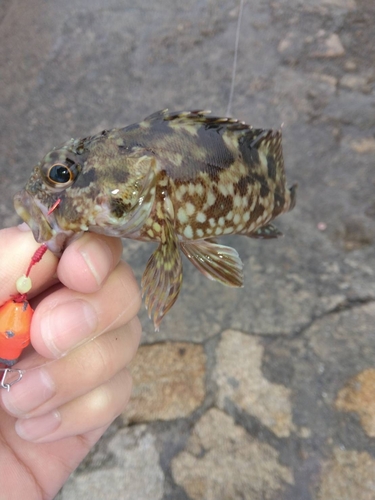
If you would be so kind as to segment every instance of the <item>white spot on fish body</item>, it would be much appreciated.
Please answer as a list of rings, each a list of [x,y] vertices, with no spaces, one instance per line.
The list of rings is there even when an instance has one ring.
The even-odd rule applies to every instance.
[[[188,201],[185,205],[185,209],[187,216],[192,216],[194,214],[195,210],[195,208],[193,204],[189,202]]]
[[[186,124],[185,123],[182,127],[181,124],[178,124],[181,128],[192,135],[193,137],[197,137],[198,136],[198,132],[196,127],[194,126],[190,126]],[[172,122],[170,123],[173,125],[174,125]]]
[[[180,185],[176,191],[176,197],[178,201],[182,201],[183,199],[183,197],[186,192],[186,187],[183,183],[181,186]]]
[[[188,185],[188,193],[191,197],[192,196],[195,194],[195,184],[191,182]]]
[[[206,220],[206,215],[202,212],[198,212],[196,216],[196,221],[202,223],[204,223]]]
[[[183,158],[182,154],[176,152],[172,154],[174,155],[170,157],[176,167],[180,167],[182,163]]]
[[[189,225],[187,225],[184,230],[183,232],[184,236],[188,239],[192,239],[193,238],[193,234],[192,227]]]
[[[214,205],[216,201],[216,197],[212,191],[209,191],[207,195],[207,202],[208,206],[210,206]]]
[[[241,196],[237,195],[235,195],[233,199],[233,206],[236,207],[240,207],[242,203],[242,199]]]
[[[149,121],[144,120],[140,122],[139,125],[141,128],[145,128],[145,129],[150,127],[151,125]]]
[[[244,163],[240,163],[239,166],[237,163],[238,167],[238,171],[240,176],[246,176],[247,173],[246,168],[243,164]]]
[[[185,208],[180,207],[178,210],[177,215],[177,217],[180,223],[183,224],[187,223],[188,219],[186,212],[184,209]]]
[[[266,173],[267,171],[267,164],[268,164],[266,156],[262,151],[258,151],[259,155],[260,163],[264,172]]]
[[[247,211],[243,214],[243,220],[244,222],[248,222],[250,219],[250,213],[251,212]]]
[[[157,233],[160,233],[161,231],[161,227],[159,223],[158,222],[154,222],[152,228],[153,226],[153,230]]]
[[[204,193],[204,189],[203,185],[199,183],[199,185],[198,183],[195,187],[196,194],[199,196],[202,196]]]
[[[227,196],[228,195],[228,191],[226,185],[222,184],[224,183],[219,183],[219,189],[220,193],[224,196]]]

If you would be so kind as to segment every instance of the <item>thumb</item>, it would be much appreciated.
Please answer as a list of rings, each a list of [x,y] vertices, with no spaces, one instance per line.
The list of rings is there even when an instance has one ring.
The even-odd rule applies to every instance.
[[[30,230],[25,230],[23,225],[22,228],[18,227],[13,227],[0,230],[0,305],[7,301],[11,296],[17,293],[16,286],[17,279],[25,273],[30,263],[32,256],[40,244],[36,242]],[[51,252],[47,251],[40,263],[30,271],[30,275],[33,285],[32,289],[29,295],[32,296],[37,294],[44,289],[48,287],[54,282],[53,277],[56,271],[58,260]]]

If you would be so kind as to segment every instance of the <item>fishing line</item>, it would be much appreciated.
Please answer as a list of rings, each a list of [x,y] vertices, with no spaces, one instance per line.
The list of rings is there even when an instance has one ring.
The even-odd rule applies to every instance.
[[[237,21],[237,25],[235,43],[234,59],[233,61],[232,74],[230,91],[227,109],[226,116],[230,116],[231,112],[231,108],[233,99],[235,83],[235,78],[237,69],[238,51],[240,35],[241,19],[242,21],[243,12],[244,0],[240,0],[239,13]]]

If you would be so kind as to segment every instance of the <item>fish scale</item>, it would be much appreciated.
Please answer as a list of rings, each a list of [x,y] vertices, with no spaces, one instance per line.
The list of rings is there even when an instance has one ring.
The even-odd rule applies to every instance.
[[[296,186],[287,187],[284,168],[281,131],[255,128],[232,118],[210,116],[209,111],[192,111],[170,112],[164,110],[153,114],[142,121],[124,128],[108,130],[87,138],[70,140],[47,154],[34,169],[24,189],[14,196],[15,210],[30,226],[37,241],[46,244],[56,255],[60,255],[70,240],[86,230],[112,236],[159,242],[159,246],[151,255],[142,278],[142,290],[149,315],[157,330],[162,319],[178,298],[182,282],[182,268],[181,251],[205,276],[229,286],[243,286],[243,266],[236,250],[218,243],[215,237],[236,234],[265,239],[278,238],[281,234],[270,222],[279,215],[293,209],[296,197]]]

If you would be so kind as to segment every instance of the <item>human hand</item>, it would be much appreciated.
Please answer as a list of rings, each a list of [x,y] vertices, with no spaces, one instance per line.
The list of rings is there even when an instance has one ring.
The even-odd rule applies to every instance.
[[[0,466],[1,473],[0,500],[42,500],[52,499],[72,472],[112,422],[123,410],[129,399],[131,391],[131,377],[126,367],[135,355],[140,339],[141,329],[137,314],[141,301],[139,290],[130,267],[121,261],[121,240],[87,233],[68,247],[59,262],[49,251],[31,272],[33,287],[30,301],[35,310],[31,326],[31,342],[34,349],[27,349],[15,367],[25,369],[23,379],[12,386],[9,392],[0,389]],[[18,227],[0,230],[0,304],[6,302],[12,294],[16,294],[15,280],[24,273],[37,246],[30,231],[21,231]]]

